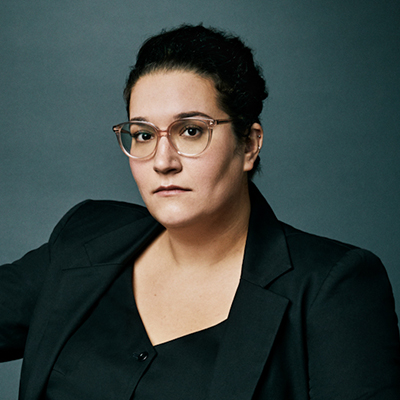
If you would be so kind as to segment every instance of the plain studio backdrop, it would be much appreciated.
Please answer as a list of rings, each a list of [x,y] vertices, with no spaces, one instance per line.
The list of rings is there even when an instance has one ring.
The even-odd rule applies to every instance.
[[[85,199],[111,199],[142,203],[126,160],[110,127],[126,120],[122,92],[129,69],[143,40],[164,28],[189,23],[220,27],[241,36],[255,51],[255,57],[262,66],[270,93],[262,117],[266,136],[262,153],[262,172],[254,180],[272,206],[278,218],[301,229],[373,250],[382,260],[388,271],[400,312],[399,228],[400,216],[400,98],[399,94],[400,50],[400,2],[396,0],[178,0],[112,0],[2,0],[0,7],[1,54],[0,119],[1,132],[0,161],[1,185],[0,264],[12,261],[46,241],[54,225],[69,208]],[[17,397],[20,360],[0,366],[0,399],[13,400]]]

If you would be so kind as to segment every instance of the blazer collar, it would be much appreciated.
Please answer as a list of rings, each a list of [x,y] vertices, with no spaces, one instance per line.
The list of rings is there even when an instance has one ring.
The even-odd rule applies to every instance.
[[[210,386],[208,400],[233,399],[250,400],[253,396],[257,384],[265,367],[286,310],[289,304],[289,300],[266,289],[270,283],[292,268],[290,261],[284,233],[280,224],[266,201],[254,185],[250,183],[251,213],[248,236],[243,264],[242,276],[231,308],[225,333],[217,356],[213,379]]]
[[[243,264],[242,278],[258,285],[264,287],[291,268],[291,264],[287,248],[285,235],[280,223],[275,216],[268,203],[253,183],[249,183],[249,188],[251,203],[251,211],[248,234]],[[138,254],[157,234],[161,232],[164,228],[148,214],[142,218],[126,224],[117,229],[105,232],[83,244],[83,256],[75,257],[76,263],[71,263],[64,265],[63,269],[72,269],[97,265],[122,265],[135,258]]]
[[[158,222],[149,215],[148,216],[130,223],[115,230],[110,231],[89,241],[84,244],[85,249],[91,265],[97,265],[112,264],[123,265],[131,259],[133,260],[146,246],[154,237],[164,229]]]
[[[265,199],[252,182],[249,187],[251,202],[251,214],[249,224],[248,236],[246,246],[243,264],[242,278],[260,286],[265,287],[270,284],[274,280],[292,268],[286,241],[286,237],[280,222],[277,219],[269,205]]]

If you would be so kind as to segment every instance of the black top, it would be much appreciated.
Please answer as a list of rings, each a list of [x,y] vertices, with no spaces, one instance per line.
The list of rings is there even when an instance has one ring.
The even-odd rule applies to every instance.
[[[212,375],[216,356],[225,325],[224,321],[213,327],[190,334],[153,347],[153,354],[136,345],[144,340],[140,336],[147,336],[137,310],[132,292],[132,268],[125,268],[122,274],[118,277],[88,316],[85,321],[69,339],[59,354],[49,379],[46,395],[46,400],[113,399],[124,387],[124,397],[117,400],[152,400],[157,399],[170,400],[202,400],[206,398]]]
[[[392,292],[385,269],[379,259],[369,252],[346,244],[302,232],[277,220],[266,201],[254,186],[250,183],[251,213],[241,278],[220,343],[209,388],[208,400],[318,400],[357,399],[400,400],[400,340]],[[46,396],[47,383],[52,372],[49,395],[63,399],[56,391],[54,363],[61,372],[81,363],[90,365],[90,381],[85,376],[87,391],[93,388],[93,394],[69,395],[75,399],[126,399],[131,396],[144,371],[156,356],[156,352],[133,313],[127,320],[110,313],[106,324],[96,321],[100,328],[87,331],[95,337],[87,342],[65,352],[70,355],[61,363],[61,352],[81,329],[86,329],[84,323],[117,277],[164,228],[141,206],[111,201],[89,201],[76,206],[61,219],[47,243],[16,262],[0,266],[0,362],[24,357],[21,371],[20,400],[43,400]],[[98,330],[112,330],[119,338],[112,346],[108,336]],[[96,348],[98,354],[90,364],[87,360]],[[149,353],[143,362],[144,355],[133,360],[132,354]],[[127,280],[126,293],[133,294]],[[117,329],[111,326],[122,320]],[[111,365],[120,365],[116,372]]]

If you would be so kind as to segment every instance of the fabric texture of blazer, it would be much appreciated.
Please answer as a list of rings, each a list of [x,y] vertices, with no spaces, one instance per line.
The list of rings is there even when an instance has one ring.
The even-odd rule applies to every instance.
[[[379,259],[370,252],[345,244],[299,231],[277,220],[266,201],[252,184],[250,190],[252,208],[241,279],[229,314],[227,327],[217,356],[214,374],[206,397],[211,400],[267,400],[304,400],[308,399],[335,400],[365,399],[400,400],[400,352],[399,335],[392,291],[386,272]],[[83,321],[123,267],[132,262],[144,247],[163,229],[142,206],[110,201],[87,201],[75,207],[66,214],[54,230],[48,243],[26,255],[20,260],[0,267],[0,362],[24,357],[21,375],[20,400],[40,400],[44,395],[47,381],[53,365],[63,345]],[[151,346],[146,345],[150,355],[149,362],[154,354]],[[137,368],[145,368],[145,363],[138,363]],[[104,392],[104,399],[111,399]]]

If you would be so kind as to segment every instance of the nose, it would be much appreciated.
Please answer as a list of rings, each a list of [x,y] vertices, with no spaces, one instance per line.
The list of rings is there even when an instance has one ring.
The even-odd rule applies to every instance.
[[[173,147],[169,141],[168,137],[165,135],[159,136],[159,138],[155,154],[153,160],[154,163],[153,167],[156,172],[164,174],[173,173],[179,172],[182,168],[181,160],[179,155]]]

